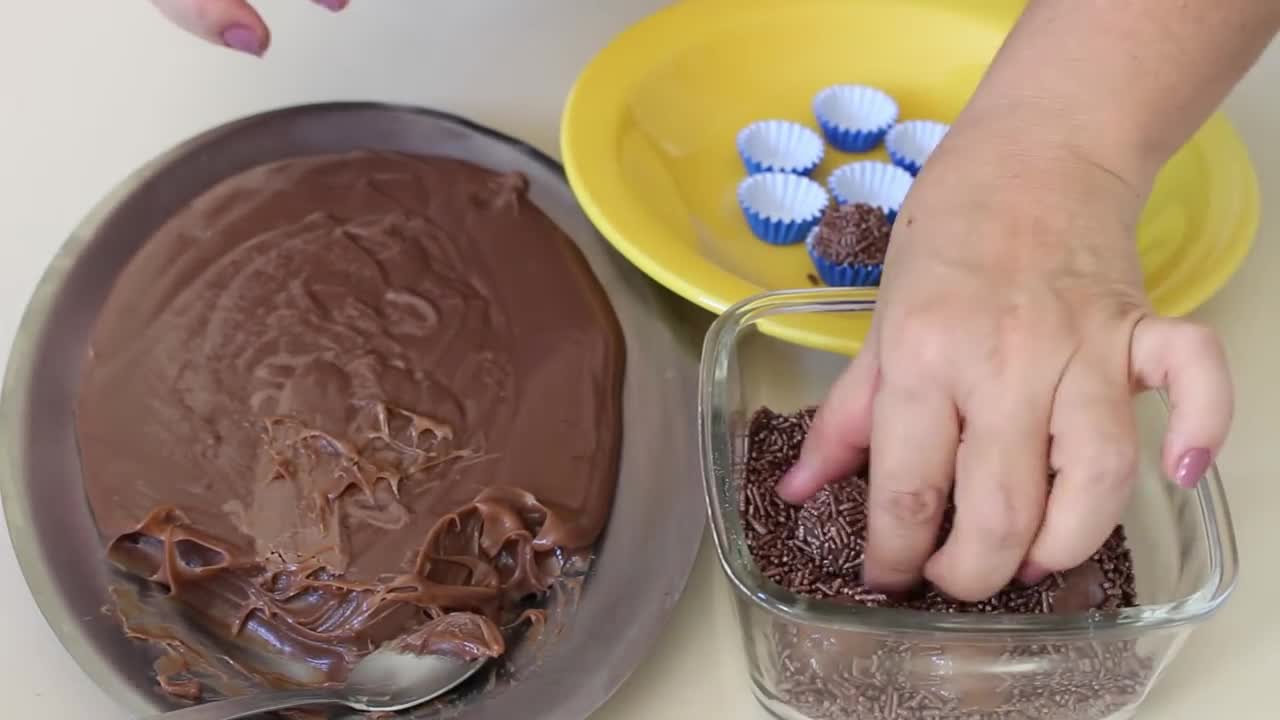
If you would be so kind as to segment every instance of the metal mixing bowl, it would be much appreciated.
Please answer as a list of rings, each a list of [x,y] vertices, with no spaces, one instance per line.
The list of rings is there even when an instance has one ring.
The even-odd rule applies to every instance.
[[[556,163],[531,147],[454,117],[415,108],[343,103],[295,107],[239,120],[189,140],[136,172],[99,205],[65,243],[36,289],[15,341],[0,403],[0,427],[5,463],[0,489],[13,545],[35,600],[66,649],[104,691],[137,715],[163,709],[165,701],[155,690],[151,649],[125,638],[115,618],[103,613],[112,573],[83,491],[73,415],[89,333],[114,280],[142,243],[177,209],[219,181],[256,165],[289,157],[369,149],[452,156],[500,171],[520,171],[529,176],[532,200],[578,244],[607,291],[625,333],[628,354],[624,394],[624,444],[614,509],[577,606],[550,623],[547,641],[517,650],[498,671],[443,704],[426,707],[411,717],[566,719],[585,717],[606,700],[646,655],[686,584],[703,528],[693,424],[696,347],[683,339],[671,314],[676,304],[608,247],[582,214]]]

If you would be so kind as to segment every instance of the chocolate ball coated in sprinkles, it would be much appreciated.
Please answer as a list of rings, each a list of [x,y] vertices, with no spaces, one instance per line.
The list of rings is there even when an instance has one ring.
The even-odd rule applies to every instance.
[[[852,203],[831,208],[825,214],[813,239],[813,250],[822,257],[835,265],[878,265],[884,262],[891,234],[891,226],[884,212],[878,207],[863,203]]]

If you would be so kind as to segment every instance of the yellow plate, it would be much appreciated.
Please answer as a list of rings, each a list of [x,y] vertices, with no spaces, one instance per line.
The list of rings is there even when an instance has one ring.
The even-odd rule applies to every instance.
[[[1012,0],[685,0],[648,18],[618,36],[581,74],[569,98],[562,127],[562,152],[570,184],[594,224],[621,253],[658,282],[714,313],[764,290],[809,287],[810,262],[802,246],[779,248],[757,241],[747,227],[735,200],[735,186],[745,174],[734,147],[737,130],[755,120],[780,116],[817,128],[809,107],[814,94],[825,86],[846,81],[880,86],[899,101],[902,118],[953,119],[972,92],[1024,3]],[[1220,289],[1246,255],[1257,227],[1259,206],[1256,177],[1242,142],[1224,117],[1215,115],[1163,170],[1140,225],[1138,240],[1148,291],[1157,310],[1168,315],[1186,314]],[[855,353],[867,330],[865,317],[782,317],[764,328],[773,335],[820,349]],[[855,157],[884,157],[883,148],[864,156],[843,155],[829,147],[816,179]]]

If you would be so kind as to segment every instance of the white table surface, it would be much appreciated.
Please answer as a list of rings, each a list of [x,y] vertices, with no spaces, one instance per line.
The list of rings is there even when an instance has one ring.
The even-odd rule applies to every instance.
[[[312,9],[306,0],[261,0],[277,36],[267,62],[204,46],[163,24],[145,0],[8,0],[0,49],[0,356],[6,357],[26,300],[49,258],[86,211],[117,181],[148,159],[194,133],[239,116],[300,102],[363,99],[420,104],[460,113],[557,154],[558,122],[564,99],[578,71],[616,32],[665,3],[659,0],[357,0],[342,18]],[[1153,694],[1140,719],[1178,720],[1275,718],[1266,691],[1280,665],[1280,564],[1280,529],[1267,521],[1280,511],[1280,484],[1272,456],[1275,409],[1280,402],[1277,280],[1280,276],[1279,220],[1264,213],[1258,244],[1241,272],[1197,316],[1217,327],[1226,338],[1239,390],[1236,429],[1220,461],[1229,486],[1244,563],[1242,584],[1227,608],[1193,638]],[[687,591],[650,657],[595,719],[765,718],[748,691],[728,587],[705,543]],[[6,532],[0,546],[0,687],[5,717],[122,720],[126,717],[84,677],[42,620],[20,576]],[[1248,142],[1261,179],[1264,209],[1280,207],[1280,141],[1280,50],[1277,45],[1228,100],[1227,109]],[[690,310],[691,333],[706,325],[701,313]]]

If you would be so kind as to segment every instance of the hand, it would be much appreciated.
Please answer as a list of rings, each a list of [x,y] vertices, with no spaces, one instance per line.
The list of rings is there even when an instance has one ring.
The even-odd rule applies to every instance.
[[[1232,388],[1223,352],[1215,334],[1195,324],[1153,316],[1145,298],[1133,233],[1147,190],[1067,150],[1016,148],[996,133],[953,130],[919,178],[895,224],[879,304],[864,348],[836,384],[815,418],[799,461],[777,488],[783,499],[798,503],[871,458],[871,487],[864,581],[883,592],[905,591],[924,578],[958,600],[977,601],[991,596],[1016,576],[1029,584],[1087,561],[1119,522],[1136,479],[1137,435],[1131,398],[1140,389],[1163,387],[1171,394],[1172,414],[1163,451],[1164,471],[1182,487],[1195,487],[1226,438],[1232,411]],[[956,517],[948,540],[938,549],[939,528],[953,482]],[[1057,474],[1049,493],[1049,471]]]
[[[159,10],[177,25],[210,42],[254,55],[261,56],[270,44],[270,32],[262,18],[247,0],[152,0]],[[335,12],[342,10],[348,5],[349,0],[310,0],[316,4]]]

